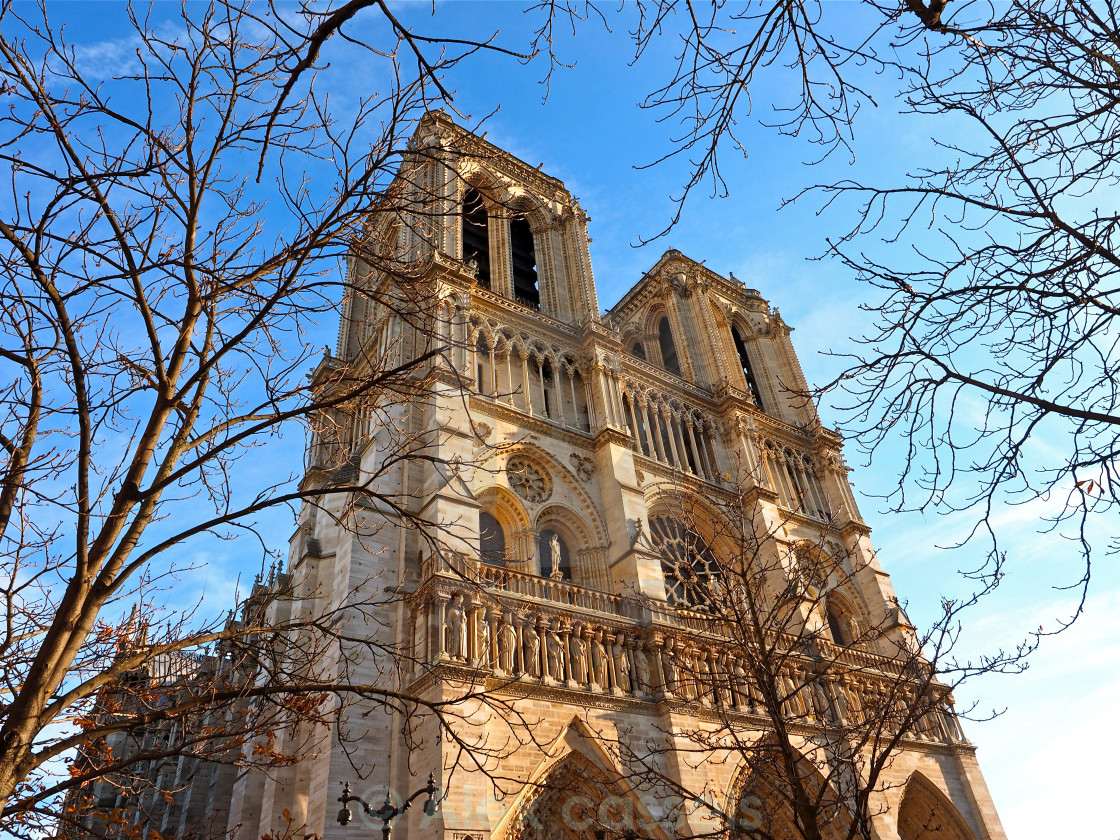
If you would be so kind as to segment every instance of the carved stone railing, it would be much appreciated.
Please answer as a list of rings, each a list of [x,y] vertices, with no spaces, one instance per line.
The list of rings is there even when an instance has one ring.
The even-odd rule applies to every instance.
[[[408,598],[413,677],[418,679],[442,664],[472,671],[477,678],[528,684],[651,702],[683,702],[716,712],[763,714],[761,696],[745,670],[742,652],[721,628],[718,617],[590,589],[450,554],[422,560],[423,584]],[[873,707],[876,715],[903,718],[907,709],[883,700],[903,696],[908,689],[898,683],[908,679],[896,661],[867,651],[844,648],[813,639],[808,645],[791,637],[787,655],[778,658],[777,684],[787,718],[821,726],[858,725]],[[950,704],[941,704],[921,717],[909,737],[950,743],[964,740]]]
[[[641,605],[634,599],[579,586],[569,581],[541,577],[509,567],[496,566],[478,562],[456,554],[447,553],[442,556],[425,557],[421,562],[421,576],[424,581],[437,575],[477,585],[496,595],[511,595],[557,606],[562,605],[585,611],[600,613],[637,620],[641,618]]]

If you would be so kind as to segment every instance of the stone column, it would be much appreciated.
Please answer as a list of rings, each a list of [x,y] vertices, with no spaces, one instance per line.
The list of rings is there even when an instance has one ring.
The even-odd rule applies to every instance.
[[[448,595],[444,593],[439,593],[436,597],[437,604],[438,624],[437,623],[438,631],[437,659],[443,661],[450,659],[446,645],[446,612],[448,603],[450,599]]]
[[[693,419],[690,415],[686,419],[688,435],[695,457],[698,471],[700,476],[705,479],[709,479],[709,472],[705,464],[705,460],[702,454],[701,448],[698,446],[695,434]]]
[[[681,462],[680,456],[677,450],[675,429],[673,427],[673,410],[668,406],[663,404],[661,414],[663,422],[666,424],[666,429],[671,451],[672,463],[679,469],[683,469]]]
[[[531,384],[529,376],[528,361],[527,355],[523,352],[521,356],[523,380],[525,411],[532,416],[533,412],[531,393]]]

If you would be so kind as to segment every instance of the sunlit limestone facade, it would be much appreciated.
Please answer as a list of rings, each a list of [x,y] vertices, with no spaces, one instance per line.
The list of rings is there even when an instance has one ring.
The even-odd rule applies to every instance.
[[[373,422],[359,412],[337,421],[346,433],[312,442],[307,481],[328,489],[333,476],[375,476],[380,490],[400,493],[411,511],[429,521],[440,550],[385,509],[327,493],[304,510],[290,547],[289,572],[296,598],[285,609],[346,615],[349,601],[363,602],[344,630],[379,646],[323,659],[320,676],[383,686],[436,704],[481,691],[491,699],[454,706],[454,728],[481,748],[473,758],[440,732],[431,714],[409,723],[370,700],[346,705],[335,728],[277,734],[277,750],[299,752],[299,762],[267,772],[244,771],[232,786],[228,828],[243,839],[284,832],[358,840],[379,836],[381,824],[357,814],[348,826],[335,821],[344,782],[379,806],[387,787],[406,797],[433,773],[444,797],[436,817],[414,807],[392,827],[396,840],[589,840],[608,823],[610,836],[689,837],[720,831],[708,815],[670,814],[669,803],[630,790],[617,743],[659,744],[660,773],[735,814],[742,778],[736,760],[700,761],[674,753],[674,736],[728,718],[765,725],[726,647],[689,623],[690,586],[674,506],[682,496],[716,501],[735,487],[752,487],[763,527],[779,535],[782,551],[803,543],[830,546],[854,572],[819,620],[839,645],[865,627],[889,628],[882,645],[905,643],[906,622],[852,494],[838,436],[822,425],[812,404],[795,394],[806,387],[786,323],[757,290],[669,250],[611,310],[600,312],[588,248],[587,215],[561,183],[435,114],[421,122],[401,194],[416,190],[415,213],[401,213],[374,230],[430,288],[430,329],[445,350],[433,360],[426,397]],[[889,768],[874,827],[882,840],[998,840],[1005,837],[969,743],[946,705],[906,739]],[[363,357],[390,361],[432,345],[412,323],[357,292],[346,299],[337,350],[314,375],[326,383],[332,367]],[[386,467],[383,458],[405,437],[424,441],[426,456]],[[358,255],[349,269],[355,287],[389,282]],[[572,804],[574,796],[602,811],[593,825]],[[823,727],[840,701],[824,697]],[[885,649],[852,651],[872,663]]]

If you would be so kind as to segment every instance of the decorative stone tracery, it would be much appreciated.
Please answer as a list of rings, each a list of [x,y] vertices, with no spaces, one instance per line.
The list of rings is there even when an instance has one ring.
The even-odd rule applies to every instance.
[[[514,492],[527,501],[536,504],[546,501],[552,493],[552,482],[546,473],[529,461],[522,457],[517,456],[509,458],[506,465],[507,480]]]

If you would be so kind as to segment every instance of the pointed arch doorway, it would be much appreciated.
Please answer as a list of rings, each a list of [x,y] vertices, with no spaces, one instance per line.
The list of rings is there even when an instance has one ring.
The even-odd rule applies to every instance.
[[[582,752],[572,750],[532,784],[503,830],[494,835],[501,840],[598,840],[603,837],[641,837],[645,840],[668,840],[660,826],[653,822],[634,796],[624,788],[617,773],[610,773]]]
[[[942,791],[920,772],[914,771],[907,783],[901,802],[897,820],[899,837],[903,840],[975,840],[975,837],[954,805]]]
[[[728,836],[732,840],[797,840],[808,836],[817,836],[824,840],[844,840],[850,821],[850,813],[835,789],[808,757],[794,749],[797,780],[793,780],[785,770],[784,751],[772,736],[758,742],[739,771],[731,789],[727,805],[730,824]]]

